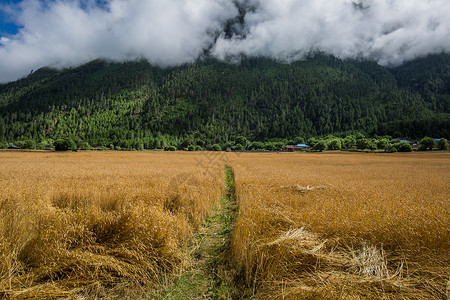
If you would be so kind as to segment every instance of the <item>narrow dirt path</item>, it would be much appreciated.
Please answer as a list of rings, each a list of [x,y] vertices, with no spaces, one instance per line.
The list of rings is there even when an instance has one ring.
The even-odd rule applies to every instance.
[[[236,272],[232,266],[229,253],[231,237],[235,219],[238,212],[234,190],[234,176],[230,167],[225,167],[225,177],[226,191],[221,196],[219,204],[212,215],[207,219],[194,236],[190,250],[192,259],[192,265],[175,279],[166,289],[158,294],[157,298],[162,299],[243,299],[243,293],[242,289],[237,288],[234,283],[237,276]]]

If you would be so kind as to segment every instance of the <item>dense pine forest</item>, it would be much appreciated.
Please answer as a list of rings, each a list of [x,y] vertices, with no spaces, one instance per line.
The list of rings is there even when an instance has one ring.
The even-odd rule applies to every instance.
[[[93,146],[120,149],[158,149],[166,147],[201,149],[232,147],[245,141],[267,142],[271,141],[298,142],[309,138],[331,135],[342,137],[359,133],[369,137],[386,136],[416,139],[426,136],[449,138],[450,96],[450,55],[444,54],[424,57],[395,68],[387,68],[370,61],[346,60],[323,54],[316,54],[306,59],[286,64],[263,58],[243,58],[240,64],[234,64],[205,59],[194,64],[171,68],[152,67],[147,61],[133,61],[121,63],[96,60],[79,67],[60,70],[42,68],[19,80],[0,85],[0,147],[15,143],[42,147],[51,146],[59,139],[69,138],[83,148]]]

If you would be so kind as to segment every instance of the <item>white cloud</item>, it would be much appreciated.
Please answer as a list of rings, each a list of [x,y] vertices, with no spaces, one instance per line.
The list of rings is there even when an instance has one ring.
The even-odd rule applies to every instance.
[[[300,57],[312,50],[322,50],[344,58],[357,56],[376,59],[383,64],[398,64],[421,55],[450,50],[450,19],[447,14],[450,10],[450,1],[446,0],[367,0],[363,1],[335,0],[331,1],[321,0],[310,1],[302,0],[251,0],[247,2],[256,7],[255,11],[246,15],[247,36],[244,40],[239,37],[230,40],[223,37],[217,41],[213,53],[222,58],[232,55],[264,55],[286,60]]]
[[[223,22],[237,13],[233,4],[227,0],[110,0],[104,9],[91,5],[82,9],[79,1],[66,1],[60,0],[44,3],[38,0],[24,0],[20,4],[15,16],[18,23],[23,26],[19,33],[7,39],[3,37],[0,49],[0,81],[14,80],[30,71],[46,65],[62,67],[83,63],[98,57],[104,57],[118,60],[145,57],[151,62],[163,65],[171,65],[194,61],[202,53],[203,49],[213,42],[213,37],[206,32],[220,30]]]
[[[245,23],[231,40],[222,32],[224,22],[238,15],[238,11],[232,0],[109,0],[101,7],[96,6],[94,0],[24,0],[16,6],[0,6],[7,13],[22,27],[16,35],[0,37],[0,82],[16,79],[34,69],[47,65],[58,67],[77,65],[99,57],[121,60],[145,57],[152,63],[164,66],[192,62],[207,48],[213,44],[215,33],[220,35],[210,53],[219,58],[236,57],[241,54],[268,56],[284,60],[298,58],[312,50],[322,50],[344,58],[358,56],[377,59],[381,64],[396,64],[422,55],[450,50],[450,1],[444,0],[316,0],[236,0],[239,4],[254,8],[245,15]]]

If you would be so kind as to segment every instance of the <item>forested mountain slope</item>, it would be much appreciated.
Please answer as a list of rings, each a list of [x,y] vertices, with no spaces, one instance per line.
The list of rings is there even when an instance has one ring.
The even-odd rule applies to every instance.
[[[157,148],[166,145],[178,145],[187,139],[201,146],[217,143],[225,145],[240,135],[252,140],[264,140],[362,132],[368,135],[388,135],[417,138],[426,136],[449,137],[450,56],[445,54],[432,56],[415,61],[394,69],[387,69],[373,62],[361,61],[343,61],[331,56],[319,54],[302,61],[284,64],[263,58],[245,59],[239,64],[230,64],[213,60],[206,60],[190,65],[166,69],[151,66],[145,61],[118,63],[96,60],[82,66],[59,71],[43,68],[18,81],[0,85],[0,142],[26,140],[39,141],[69,137],[85,141],[92,145],[114,145],[129,147],[139,144],[147,148]]]
[[[424,58],[409,62],[393,70],[393,72],[401,87],[409,88],[420,93],[425,101],[429,104],[428,107],[433,110],[443,112],[450,112],[450,55],[432,55]]]

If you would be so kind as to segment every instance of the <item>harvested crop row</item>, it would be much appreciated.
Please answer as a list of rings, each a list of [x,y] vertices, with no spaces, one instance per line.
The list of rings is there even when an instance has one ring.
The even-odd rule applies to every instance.
[[[450,275],[450,210],[449,199],[450,157],[449,153],[423,154],[366,154],[344,153],[314,154],[229,154],[227,158],[235,173],[237,199],[240,207],[232,243],[232,250],[247,285],[252,287],[258,298],[313,299],[372,298],[401,299],[445,298],[447,285]]]
[[[218,200],[223,184],[223,163],[218,159],[212,159],[205,153],[180,153],[175,155],[167,153],[92,152],[70,153],[27,152],[22,153],[0,152],[1,169],[0,176],[0,297],[73,297],[77,295],[96,297],[119,295],[125,291],[129,297],[130,287],[152,284],[158,281],[162,275],[181,267],[187,261],[183,245]]]

